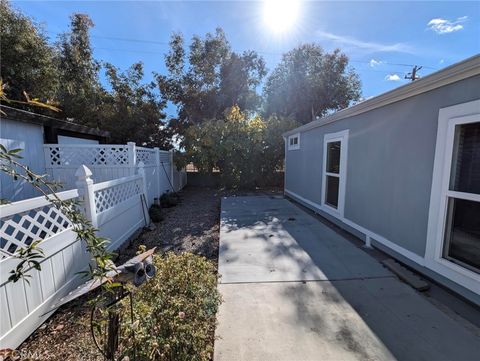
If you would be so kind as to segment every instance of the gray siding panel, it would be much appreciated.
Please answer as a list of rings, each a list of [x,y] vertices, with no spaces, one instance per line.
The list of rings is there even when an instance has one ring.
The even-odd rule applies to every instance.
[[[439,108],[445,107],[474,100],[479,98],[480,76],[475,76],[359,115],[337,121],[302,133],[300,150],[286,152],[286,162],[287,170],[285,188],[313,202],[321,204],[321,182],[324,134],[349,129],[348,152],[345,204],[345,217],[363,227],[422,257],[425,251],[428,215]]]
[[[43,127],[39,125],[10,120],[2,118],[0,121],[0,143],[9,149],[20,148],[24,150],[19,154],[24,158],[20,159],[21,164],[27,165],[36,173],[41,174],[45,174],[45,164],[43,146]],[[31,185],[21,181],[15,181],[9,176],[4,174],[0,174],[0,197],[12,201],[16,201],[33,197],[37,197],[41,195]]]

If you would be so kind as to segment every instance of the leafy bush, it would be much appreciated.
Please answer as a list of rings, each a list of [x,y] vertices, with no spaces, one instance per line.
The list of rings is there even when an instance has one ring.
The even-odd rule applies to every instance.
[[[157,223],[163,220],[163,216],[161,210],[161,206],[154,204],[153,203],[149,210],[149,215],[151,220],[155,223]]]
[[[135,336],[137,359],[142,360],[173,360],[177,361],[210,360],[213,354],[213,340],[216,321],[216,315],[221,298],[217,288],[217,278],[214,264],[203,257],[198,256],[188,253],[177,255],[170,253],[163,257],[155,256],[154,260],[157,270],[155,277],[138,289],[134,296],[134,312],[139,324],[135,324]]]
[[[256,116],[250,119],[238,106],[234,106],[225,112],[223,118],[210,120],[192,126],[187,129],[183,143],[185,150],[182,160],[183,163],[191,162],[203,173],[211,173],[215,168],[221,172],[221,185],[231,188],[252,188],[258,186],[272,185],[277,182],[278,172],[283,168],[284,150],[284,141],[281,133],[296,127],[297,123],[291,119],[272,116],[267,119]]]
[[[175,206],[179,203],[180,200],[178,194],[176,193],[170,192],[166,192],[168,193],[164,193],[160,198],[160,200],[161,206],[162,206],[167,208]]]

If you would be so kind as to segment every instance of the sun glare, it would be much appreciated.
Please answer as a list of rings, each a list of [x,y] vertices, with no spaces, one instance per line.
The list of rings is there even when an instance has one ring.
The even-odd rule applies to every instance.
[[[264,20],[266,24],[273,32],[278,33],[284,33],[291,29],[297,20],[299,11],[299,0],[266,0],[264,6]]]

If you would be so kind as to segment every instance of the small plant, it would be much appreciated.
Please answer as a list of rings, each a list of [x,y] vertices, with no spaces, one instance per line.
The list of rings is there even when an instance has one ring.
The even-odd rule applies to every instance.
[[[211,360],[213,353],[214,332],[216,321],[216,315],[221,299],[220,295],[217,289],[217,278],[214,264],[203,257],[188,253],[177,255],[170,253],[163,257],[154,255],[154,263],[157,268],[157,275],[136,291],[134,297],[134,311],[136,320],[134,324],[124,326],[134,328],[135,338],[128,341],[136,343],[136,355],[138,360],[163,360],[188,361],[195,360],[202,361]]]
[[[176,206],[179,203],[180,199],[177,193],[173,192],[166,192],[168,193],[164,193],[160,198],[160,202],[163,207],[168,208]]]
[[[162,211],[161,210],[161,206],[153,203],[149,210],[149,215],[151,220],[155,223],[161,222],[163,219]]]

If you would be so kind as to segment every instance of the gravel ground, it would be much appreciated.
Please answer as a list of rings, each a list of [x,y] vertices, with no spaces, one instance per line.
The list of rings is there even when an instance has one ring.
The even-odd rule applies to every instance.
[[[218,259],[219,225],[220,203],[221,192],[217,190],[203,188],[187,187],[185,190],[179,193],[181,199],[180,204],[173,208],[161,209],[164,214],[164,220],[157,224],[154,231],[146,232],[142,233],[131,245],[123,250],[122,255],[133,256],[137,250],[139,244],[145,245],[148,249],[155,246],[162,251],[185,252],[189,252],[203,256],[217,263]]]
[[[190,252],[201,255],[217,263],[218,259],[220,191],[210,189],[188,187],[179,193],[181,201],[177,206],[172,208],[162,209],[164,219],[156,225],[156,229],[152,231],[145,231],[121,251],[116,264],[121,263],[134,255],[139,245],[145,245],[149,248],[156,246],[157,252],[172,251],[177,253],[184,252]],[[24,358],[47,360],[103,360],[92,344],[89,327],[89,317],[90,307],[87,302],[89,300],[85,297],[64,306],[22,344],[19,349]]]

